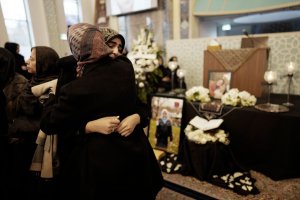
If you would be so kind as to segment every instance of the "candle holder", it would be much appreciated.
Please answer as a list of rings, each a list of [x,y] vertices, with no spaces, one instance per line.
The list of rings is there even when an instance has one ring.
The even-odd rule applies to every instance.
[[[171,61],[168,63],[168,67],[171,71],[171,92],[169,93],[174,93],[173,89],[174,90],[175,89],[174,86],[175,82],[174,84],[175,71],[178,65],[179,64],[175,61]]]
[[[290,74],[287,75],[288,79],[288,89],[287,98],[287,102],[283,103],[284,106],[288,106],[289,107],[294,106],[294,104],[290,102],[290,91],[291,85],[293,74],[289,75]]]
[[[183,86],[183,82],[186,72],[186,70],[182,69],[178,69],[177,71],[177,75],[179,79],[179,87],[180,89],[184,89]]]
[[[290,92],[292,80],[294,72],[295,67],[295,63],[293,62],[289,62],[289,64],[288,62],[286,66],[288,73],[287,75],[288,79],[288,87],[287,98],[287,102],[283,103],[284,106],[286,106],[290,107],[294,105],[294,104],[290,102]]]
[[[178,94],[179,92],[178,96],[185,96],[184,94],[185,90],[183,84],[184,79],[186,72],[186,70],[182,69],[178,69],[176,73],[178,78],[179,78],[179,83]]]
[[[268,86],[268,92],[267,103],[263,104],[261,104],[255,105],[255,108],[262,111],[269,112],[285,112],[289,111],[289,109],[288,107],[276,104],[272,104],[270,100],[271,93],[272,87],[272,86],[277,79],[277,73],[274,71],[266,71],[264,75],[264,80],[267,82]]]
[[[277,73],[273,71],[266,71],[264,75],[264,80],[267,82],[268,86],[268,95],[267,104],[271,105],[269,104],[271,104],[270,101],[270,96],[272,88],[273,83],[276,82],[277,78]]]

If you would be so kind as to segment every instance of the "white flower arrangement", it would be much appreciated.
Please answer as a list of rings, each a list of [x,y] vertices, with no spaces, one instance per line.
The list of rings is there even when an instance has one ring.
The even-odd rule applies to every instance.
[[[200,101],[202,103],[206,103],[211,101],[210,97],[209,96],[209,91],[208,89],[203,87],[204,86],[195,86],[186,91],[185,95],[188,100],[193,101]]]
[[[138,36],[137,40],[134,40],[133,45],[132,51],[128,53],[127,57],[130,59],[133,64],[135,70],[138,71],[142,70],[143,71],[147,72],[151,72],[156,69],[159,65],[159,63],[157,57],[158,53],[160,52],[159,48],[155,42],[153,42],[153,34],[148,29],[144,28],[142,28],[139,35]]]
[[[134,68],[136,81],[136,85],[138,86],[138,96],[142,102],[147,103],[147,95],[156,92],[157,86],[157,82],[158,84],[161,74],[161,73],[158,67],[159,65],[158,56],[161,52],[157,44],[153,40],[153,33],[146,28],[142,28],[136,40],[134,40],[133,45],[132,51],[127,54],[128,59],[132,62]]]
[[[231,89],[221,97],[222,104],[234,106],[253,106],[255,105],[257,100],[255,96],[246,91],[241,91],[241,92],[236,88],[232,88],[234,89]]]
[[[184,130],[188,140],[192,141],[198,144],[205,144],[209,142],[220,142],[226,145],[228,145],[230,142],[228,138],[228,134],[226,134],[224,130],[219,129],[218,128],[214,134],[207,133],[200,129],[197,129],[193,126],[189,124]]]

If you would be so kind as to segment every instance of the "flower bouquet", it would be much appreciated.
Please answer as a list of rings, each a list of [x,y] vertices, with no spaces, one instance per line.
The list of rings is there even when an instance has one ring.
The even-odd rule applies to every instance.
[[[186,91],[185,95],[186,95],[187,100],[194,101],[200,101],[202,103],[206,103],[211,101],[209,94],[209,90],[208,89],[203,87],[204,86],[195,86],[190,89]]]
[[[236,88],[232,88],[234,89],[231,89],[221,97],[221,101],[224,105],[237,106],[253,106],[255,105],[257,100],[255,96],[246,91],[241,91],[241,92]]]
[[[226,145],[228,145],[230,142],[228,138],[228,134],[226,134],[224,130],[220,129],[216,129],[215,131],[206,132],[200,129],[198,129],[190,124],[184,129],[186,137],[187,135],[188,140],[192,141],[198,144],[205,144],[209,142],[220,142]]]
[[[159,63],[157,57],[161,52],[156,44],[153,40],[153,33],[146,28],[142,28],[137,38],[133,43],[134,44],[131,52],[129,52],[127,56],[132,63],[135,71],[135,75],[138,92],[138,96],[142,102],[147,103],[147,98],[149,94],[156,92],[160,78],[162,77],[162,72],[158,69]]]

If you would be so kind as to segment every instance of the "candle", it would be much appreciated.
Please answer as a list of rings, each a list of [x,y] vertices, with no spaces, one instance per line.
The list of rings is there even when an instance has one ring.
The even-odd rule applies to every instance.
[[[170,61],[168,64],[169,69],[172,71],[174,71],[177,67],[178,65],[176,61]]]
[[[179,78],[183,78],[185,76],[185,72],[187,72],[183,69],[178,69],[177,71],[177,75]]]
[[[295,65],[294,62],[289,62],[287,65],[288,76],[289,75],[293,75],[295,69]]]
[[[277,78],[277,73],[273,71],[266,71],[264,75],[264,78],[267,83],[268,81],[268,84],[271,84],[275,82]]]

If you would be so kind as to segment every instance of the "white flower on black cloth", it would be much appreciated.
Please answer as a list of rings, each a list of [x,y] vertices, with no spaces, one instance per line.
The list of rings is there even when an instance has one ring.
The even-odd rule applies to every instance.
[[[166,153],[166,155],[159,160],[159,163],[162,171],[164,172],[171,173],[175,173],[180,171],[182,166],[178,161],[177,159],[177,155],[176,154]]]
[[[211,182],[222,187],[233,190],[235,192],[242,195],[254,194],[258,194],[259,192],[255,185],[254,184],[256,180],[250,177],[250,173],[244,172],[236,172],[232,174],[229,173],[225,175],[221,176],[217,175],[213,175],[212,178]]]

